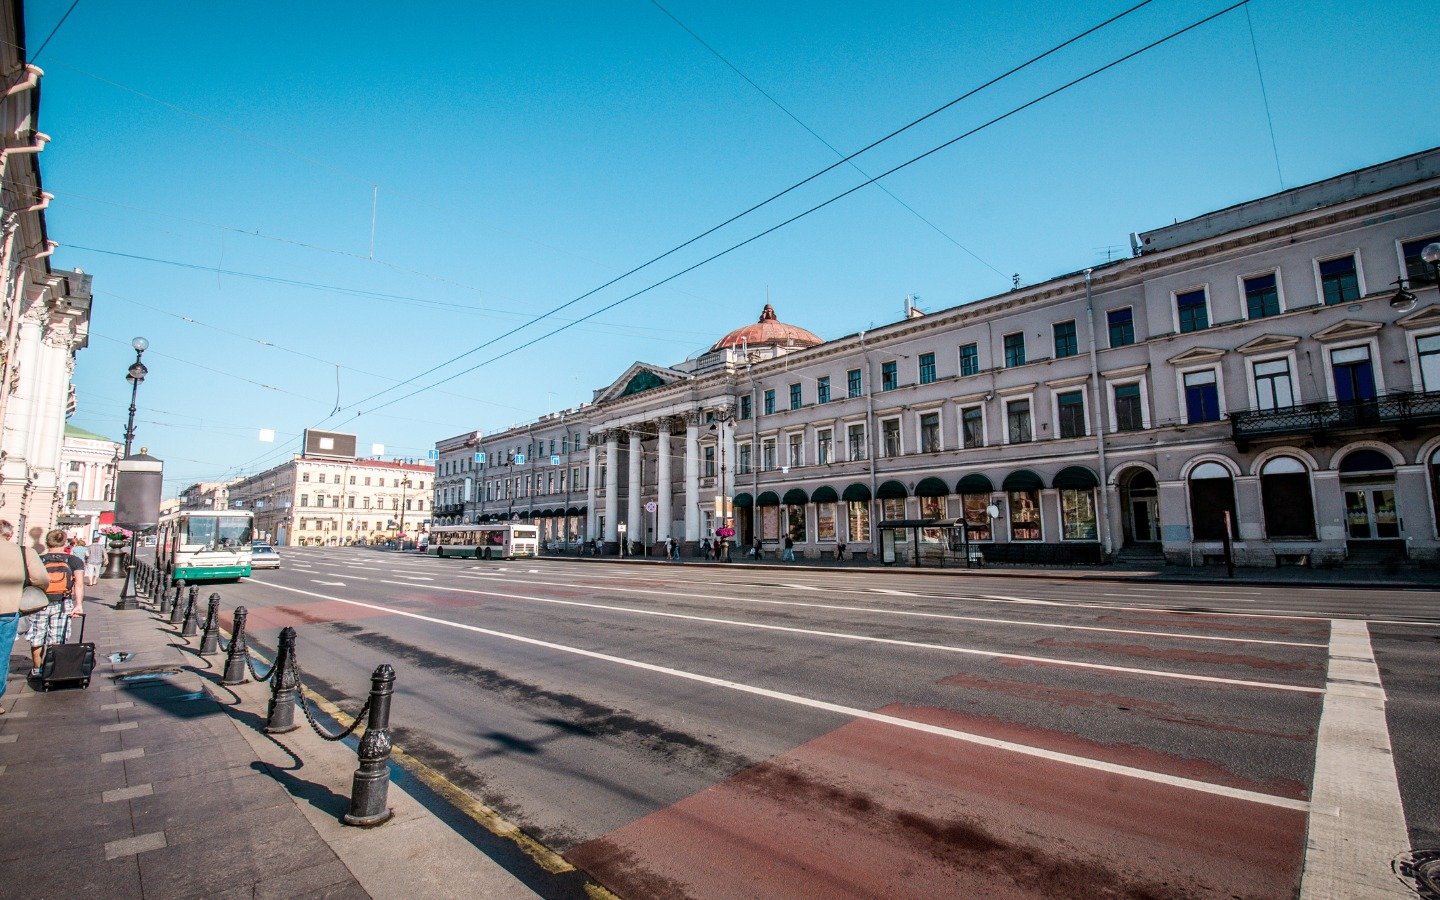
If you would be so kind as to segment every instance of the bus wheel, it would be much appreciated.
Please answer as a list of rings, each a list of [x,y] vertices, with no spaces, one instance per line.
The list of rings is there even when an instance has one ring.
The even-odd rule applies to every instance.
[[[492,559],[492,554],[490,548],[486,548],[484,552],[484,557],[487,561]]]
[[[436,554],[437,558],[444,558],[444,552],[443,548],[437,547],[436,550]]]

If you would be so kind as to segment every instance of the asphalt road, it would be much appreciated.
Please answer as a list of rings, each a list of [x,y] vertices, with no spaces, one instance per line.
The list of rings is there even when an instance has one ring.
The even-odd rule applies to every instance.
[[[1440,593],[1144,584],[828,570],[601,563],[570,559],[488,563],[349,549],[287,549],[283,568],[221,590],[225,606],[248,606],[252,638],[268,648],[280,626],[295,625],[306,679],[353,710],[381,661],[397,667],[396,742],[625,897],[932,896],[1295,897],[1335,884],[1345,896],[1365,896],[1388,875],[1389,858],[1407,849],[1440,848],[1440,803],[1432,738],[1440,729],[1434,680],[1440,658]]]

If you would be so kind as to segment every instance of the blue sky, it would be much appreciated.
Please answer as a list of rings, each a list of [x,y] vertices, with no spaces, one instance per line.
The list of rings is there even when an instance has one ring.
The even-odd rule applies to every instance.
[[[900,317],[907,293],[936,310],[1051,277],[1128,251],[1128,234],[1435,145],[1440,112],[1422,102],[1440,62],[1432,5],[1404,0],[1300,3],[1258,0],[1240,8],[929,157],[868,188],[587,322],[398,404],[364,399],[582,294],[837,160],[797,119],[847,154],[1135,3],[700,3],[693,0],[501,4],[105,3],[82,0],[36,61],[45,70],[40,127],[54,138],[42,157],[56,265],[94,274],[92,343],[77,359],[78,426],[119,439],[124,428],[131,337],[150,339],[136,440],[167,461],[167,488],[259,469],[285,458],[305,426],[341,427],[392,456],[422,457],[436,439],[476,428],[492,430],[586,400],[636,360],[673,364],[757,316],[768,296],[782,319],[832,338]],[[1154,0],[1142,9],[855,160],[872,176],[1227,5],[1223,0]],[[865,180],[847,165],[617,285],[417,383],[427,385],[654,283]],[[32,54],[73,0],[30,0],[25,11]],[[1249,23],[1274,122],[1273,150]],[[729,67],[666,14],[667,10],[735,67]]]

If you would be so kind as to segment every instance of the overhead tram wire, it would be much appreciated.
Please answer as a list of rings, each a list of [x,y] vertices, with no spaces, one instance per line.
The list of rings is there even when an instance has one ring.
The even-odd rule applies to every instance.
[[[608,311],[787,226],[872,184],[1052,97],[1248,4],[1251,0],[1238,0],[1227,7],[1185,26],[1038,96],[906,161],[814,206],[644,288],[601,307],[572,323],[562,326],[466,369],[352,416],[347,422],[425,392],[534,345],[566,330],[579,322]]]
[[[1014,75],[1094,33],[1150,4],[1155,0],[1142,0],[1133,6],[1032,57],[868,144],[847,156],[677,245],[598,286],[535,317],[511,330],[400,382],[395,388],[411,383],[512,336],[525,328],[538,323],[569,307],[670,256],[758,210],[902,134],[982,91]],[[361,399],[348,408],[368,402],[386,394],[393,387]],[[594,316],[586,316],[577,321],[585,321]],[[871,179],[867,184],[879,179]]]
[[[651,0],[652,4],[716,58],[789,118],[839,158],[845,154],[789,109],[657,0]],[[880,190],[929,228],[986,268],[1008,281],[1010,276],[971,250],[884,185],[877,185]],[[864,177],[869,177],[869,173],[851,160],[850,167]]]

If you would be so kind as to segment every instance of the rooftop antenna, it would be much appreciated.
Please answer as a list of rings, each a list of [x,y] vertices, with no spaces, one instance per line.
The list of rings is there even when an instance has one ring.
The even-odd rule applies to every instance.
[[[1012,290],[1019,290],[1021,283],[1021,277],[1018,273],[1012,274]]]

